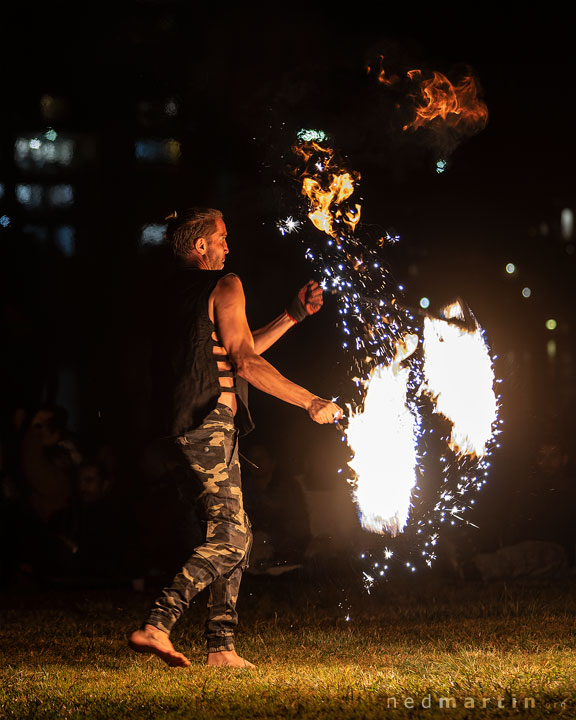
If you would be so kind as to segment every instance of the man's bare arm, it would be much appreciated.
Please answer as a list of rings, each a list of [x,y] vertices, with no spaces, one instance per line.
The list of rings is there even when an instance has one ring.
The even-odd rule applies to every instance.
[[[282,314],[266,325],[256,330],[252,331],[255,352],[260,355],[270,347],[291,328],[298,323],[296,319],[290,315],[288,308]],[[298,302],[297,298],[300,299],[301,307],[307,316],[312,315],[321,309],[323,302],[323,290],[316,281],[309,281],[299,292],[297,296],[292,302]]]
[[[227,275],[219,281],[214,291],[214,312],[217,331],[239,376],[244,378],[253,386],[286,402],[306,409],[312,419],[319,423],[330,423],[342,415],[342,410],[336,404],[321,398],[286,378],[267,361],[256,353],[254,340],[249,328],[245,312],[245,300],[241,281],[237,276]]]
[[[271,322],[259,329],[252,331],[255,353],[260,355],[270,347],[292,327],[297,323],[285,311]]]

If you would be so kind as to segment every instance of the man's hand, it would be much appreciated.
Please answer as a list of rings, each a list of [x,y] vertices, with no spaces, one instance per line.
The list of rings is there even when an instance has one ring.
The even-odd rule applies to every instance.
[[[320,424],[324,424],[333,423],[343,417],[343,411],[337,404],[319,397],[314,397],[307,409],[308,413],[312,420]]]
[[[286,311],[291,318],[297,323],[316,313],[321,309],[323,302],[323,290],[317,282],[311,280],[302,287],[287,307]]]

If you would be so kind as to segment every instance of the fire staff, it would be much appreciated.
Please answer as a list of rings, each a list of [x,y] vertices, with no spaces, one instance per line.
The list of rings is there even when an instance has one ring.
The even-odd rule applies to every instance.
[[[204,542],[196,547],[170,585],[164,588],[154,603],[144,624],[130,635],[129,646],[137,652],[156,654],[170,666],[190,666],[190,660],[182,653],[175,650],[169,638],[173,626],[199,591],[209,587],[209,614],[205,630],[208,664],[252,668],[251,664],[236,654],[233,633],[238,621],[236,605],[242,574],[248,563],[252,535],[243,504],[237,439],[254,427],[248,407],[247,383],[288,403],[304,408],[312,420],[325,425],[342,417],[341,407],[288,380],[260,355],[292,327],[322,307],[322,289],[313,281],[303,287],[284,313],[264,327],[252,333],[247,322],[243,286],[239,277],[223,270],[228,251],[226,227],[220,210],[193,208],[169,217],[167,238],[180,265],[165,290],[165,303],[155,345],[157,352],[153,380],[161,396],[158,417],[162,422],[162,434],[171,438],[187,469],[187,483],[195,501],[197,512],[206,528]]]

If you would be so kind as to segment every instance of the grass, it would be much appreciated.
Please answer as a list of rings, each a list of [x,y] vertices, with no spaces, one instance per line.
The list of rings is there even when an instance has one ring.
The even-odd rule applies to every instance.
[[[169,669],[158,658],[133,654],[126,646],[126,635],[142,621],[155,590],[138,594],[125,589],[11,590],[2,597],[0,641],[4,658],[0,672],[0,717],[22,720],[26,718],[235,718],[433,718],[576,717],[575,581],[560,584],[456,583],[440,579],[424,582],[412,579],[387,583],[368,596],[358,591],[343,592],[346,578],[324,578],[321,585],[310,577],[285,576],[273,578],[246,577],[239,605],[241,620],[237,644],[238,652],[258,665],[254,671],[206,668],[202,636],[204,609],[201,597],[174,629],[173,644],[188,654],[193,663],[191,669]]]

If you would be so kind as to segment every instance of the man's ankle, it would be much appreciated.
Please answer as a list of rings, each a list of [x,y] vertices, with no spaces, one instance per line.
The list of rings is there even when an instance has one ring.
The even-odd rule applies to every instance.
[[[152,634],[155,634],[160,633],[160,634],[168,636],[169,632],[149,623],[145,623],[142,627],[143,630]]]

